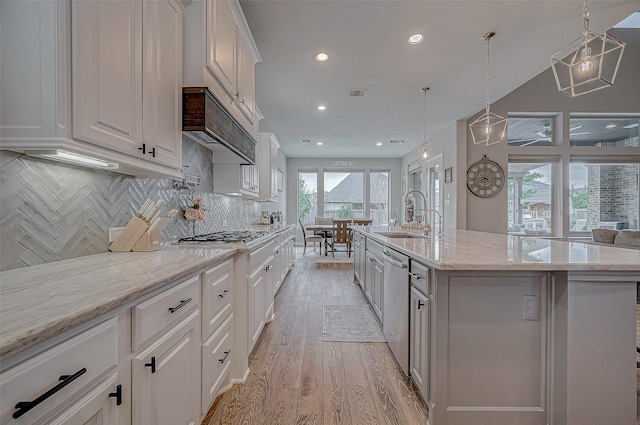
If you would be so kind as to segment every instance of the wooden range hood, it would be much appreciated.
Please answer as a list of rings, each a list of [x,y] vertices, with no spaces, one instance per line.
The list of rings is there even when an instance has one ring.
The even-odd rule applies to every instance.
[[[254,165],[256,152],[256,141],[224,107],[207,87],[183,87],[183,122],[182,129],[185,135],[209,147],[213,150],[215,146],[223,146],[239,157],[239,162]]]

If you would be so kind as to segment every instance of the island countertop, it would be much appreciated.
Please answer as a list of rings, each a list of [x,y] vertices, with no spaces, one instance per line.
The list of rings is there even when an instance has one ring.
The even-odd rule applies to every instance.
[[[550,271],[640,271],[640,250],[604,246],[580,242],[571,242],[554,239],[528,237],[463,230],[446,229],[444,236],[433,235],[426,237],[399,238],[382,236],[376,232],[408,232],[420,236],[422,231],[403,229],[399,227],[377,226],[354,227],[357,231],[430,266],[440,270],[515,270]]]
[[[166,285],[184,278],[234,255],[235,249],[188,249],[167,245],[160,250],[153,252],[111,252],[0,272],[0,357],[4,358],[90,320]]]

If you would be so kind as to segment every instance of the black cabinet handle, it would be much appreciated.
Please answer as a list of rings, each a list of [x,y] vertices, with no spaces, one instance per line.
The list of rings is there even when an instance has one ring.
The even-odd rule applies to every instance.
[[[220,364],[224,364],[224,363],[227,359],[230,353],[231,353],[231,349],[228,349],[230,350],[224,352],[224,355],[222,359],[219,359]]]
[[[156,155],[156,148],[155,147],[149,152],[155,159]]]
[[[151,373],[155,373],[156,371],[156,357],[154,356],[151,357],[151,362],[149,363],[145,363],[144,367],[150,367],[151,369]]]
[[[421,300],[418,300],[418,302],[417,309],[420,310],[421,310],[421,307],[425,305]]]
[[[61,382],[32,401],[24,402],[19,402],[15,405],[15,409],[20,409],[13,413],[13,418],[17,419],[65,387],[85,373],[87,372],[87,368],[83,368],[72,375],[63,375],[58,378],[63,382]]]
[[[419,280],[423,277],[418,275],[417,275],[413,273],[409,273],[409,275],[413,278],[417,280]]]
[[[122,404],[122,385],[117,385],[116,390],[116,392],[109,393],[109,397],[115,397],[116,399],[116,405],[119,406]]]
[[[190,298],[183,300],[180,301],[180,305],[179,303],[176,307],[172,307],[168,309],[170,313],[173,313],[181,308],[185,305],[192,301],[192,300],[191,296]]]
[[[230,289],[227,289],[223,291],[221,295],[220,293],[219,296],[220,298],[224,298],[230,291]]]
[[[142,151],[142,154],[146,154],[146,144],[143,143],[141,148],[139,148],[137,149]]]

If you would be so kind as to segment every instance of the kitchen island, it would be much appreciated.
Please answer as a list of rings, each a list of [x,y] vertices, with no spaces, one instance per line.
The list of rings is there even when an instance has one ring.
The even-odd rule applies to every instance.
[[[482,424],[501,425],[526,424],[583,425],[636,423],[635,314],[636,285],[640,280],[640,251],[547,239],[519,237],[460,230],[448,230],[444,236],[421,237],[420,232],[388,227],[356,228],[356,239],[364,238],[366,248],[371,240],[409,257],[411,281],[416,277],[414,269],[428,269],[424,294],[418,299],[412,298],[416,288],[406,288],[412,293],[411,310],[427,314],[421,334],[412,336],[410,353],[424,357],[426,368],[409,367],[414,381],[425,380],[421,392],[430,409],[429,425]],[[423,348],[417,349],[413,346],[422,338]],[[366,286],[369,275],[359,279]],[[419,359],[412,358],[409,362],[414,366]],[[382,286],[382,292],[390,285],[385,281]],[[415,237],[404,237],[401,233],[411,233]]]

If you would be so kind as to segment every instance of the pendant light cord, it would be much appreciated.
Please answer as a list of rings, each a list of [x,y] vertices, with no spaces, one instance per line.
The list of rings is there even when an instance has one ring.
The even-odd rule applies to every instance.
[[[486,77],[487,75],[486,82],[486,105],[487,123],[487,127],[489,126],[490,116],[489,118],[490,108],[490,100],[489,96],[490,88],[490,40],[491,36],[486,36],[487,46],[487,56]]]
[[[589,13],[588,4],[587,0],[585,0],[585,2],[583,6],[583,10],[584,30],[584,36],[587,36],[589,33]]]
[[[427,92],[430,88],[426,87],[424,88],[423,88],[425,104],[424,105],[424,115],[425,119],[424,124],[424,142],[426,145],[427,141]]]

